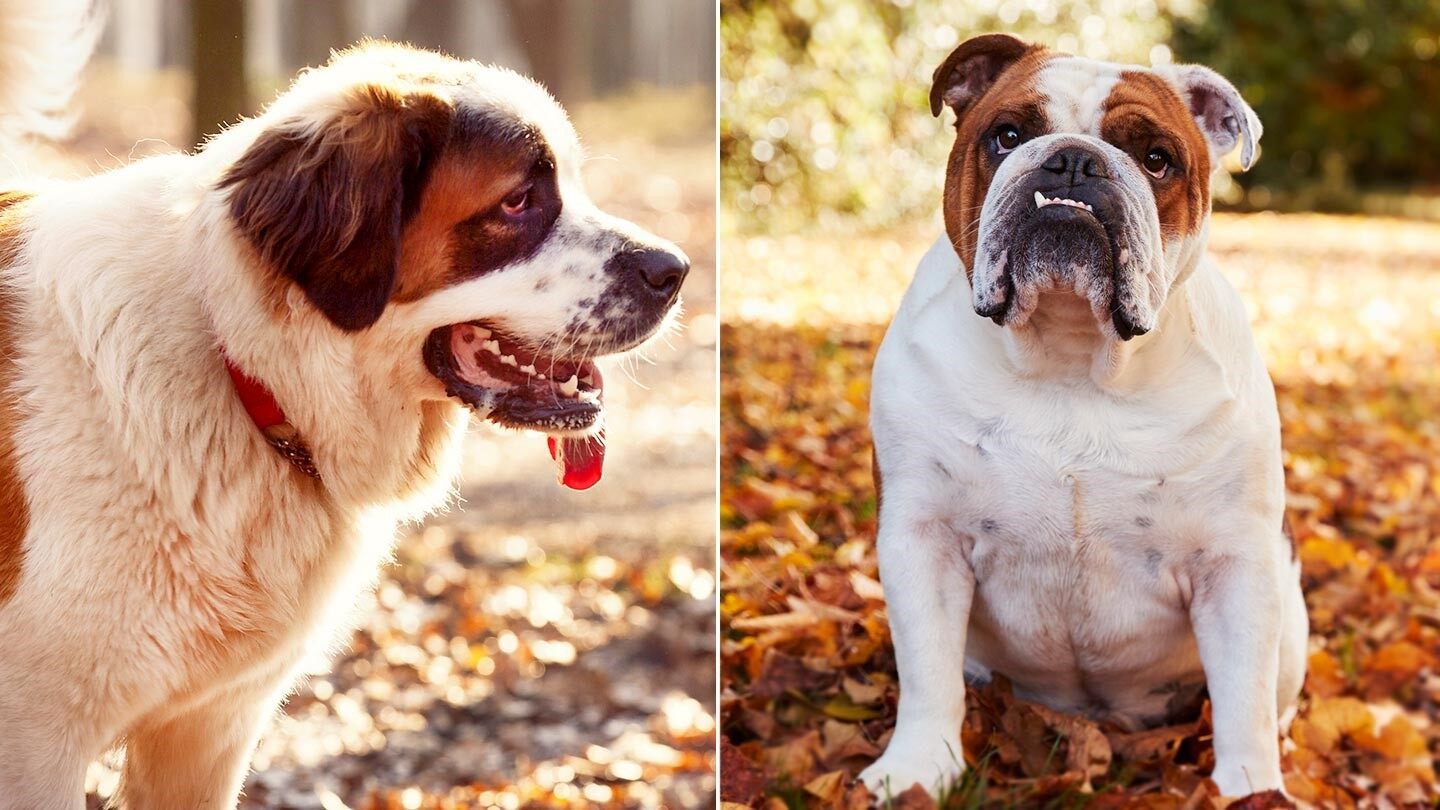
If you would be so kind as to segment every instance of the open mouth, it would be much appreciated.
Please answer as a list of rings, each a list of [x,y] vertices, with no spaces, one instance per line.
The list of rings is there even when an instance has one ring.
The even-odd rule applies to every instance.
[[[551,455],[556,462],[561,483],[575,489],[585,489],[599,481],[603,465],[604,443],[601,419],[603,411],[603,376],[591,359],[556,356],[545,353],[521,339],[506,334],[489,323],[471,322],[437,328],[425,342],[424,357],[427,368],[445,385],[447,393],[465,403],[484,418],[507,427],[546,432]]]

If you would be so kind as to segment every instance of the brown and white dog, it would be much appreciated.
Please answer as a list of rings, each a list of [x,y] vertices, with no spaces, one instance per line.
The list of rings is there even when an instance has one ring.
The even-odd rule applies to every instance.
[[[936,71],[930,97],[934,115],[948,105],[958,116],[943,200],[946,231],[922,261],[874,363],[871,419],[882,499],[877,549],[901,685],[897,724],[884,755],[861,775],[874,792],[943,787],[966,768],[959,741],[968,678],[1005,674],[1022,697],[1133,728],[1161,723],[1196,709],[1206,688],[1213,705],[1215,781],[1225,795],[1282,788],[1277,728],[1303,681],[1307,625],[1297,562],[1283,532],[1284,485],[1275,397],[1239,296],[1205,255],[1212,167],[1236,146],[1247,168],[1254,158],[1261,124],[1230,83],[1207,68],[1192,65],[1140,68],[1069,56],[1002,35],[986,35],[962,43]]]
[[[370,43],[303,75],[262,114],[216,135],[197,154],[154,157],[91,178],[9,193],[3,199],[0,315],[0,647],[0,809],[82,808],[86,764],[114,743],[127,749],[117,805],[144,810],[234,806],[256,738],[292,684],[301,656],[339,638],[357,595],[372,583],[398,525],[443,504],[454,487],[463,432],[472,415],[549,435],[565,484],[588,487],[600,475],[602,383],[593,359],[635,347],[671,320],[689,263],[677,248],[595,208],[581,187],[581,148],[564,112],[540,86],[514,72],[393,45]]]

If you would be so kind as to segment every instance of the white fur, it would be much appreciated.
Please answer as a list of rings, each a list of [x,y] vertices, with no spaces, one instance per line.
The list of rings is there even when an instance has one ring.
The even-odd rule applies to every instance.
[[[471,319],[499,319],[536,335],[568,337],[581,300],[603,288],[600,236],[640,233],[594,210],[579,185],[579,145],[562,111],[538,86],[510,72],[451,60],[438,64],[456,75],[450,92],[513,109],[540,128],[555,152],[565,207],[556,231],[531,260],[386,310],[376,325],[357,333],[340,332],[293,287],[277,314],[251,249],[234,230],[218,179],[262,132],[298,117],[322,128],[340,107],[339,96],[369,72],[394,80],[384,64],[366,65],[363,58],[343,69],[310,72],[263,115],[220,134],[200,154],[164,156],[42,191],[23,208],[25,245],[2,277],[25,308],[19,326],[17,395],[28,413],[15,437],[30,518],[18,588],[0,609],[0,810],[80,809],[85,764],[117,741],[128,747],[119,803],[131,809],[233,807],[257,736],[296,677],[298,662],[343,640],[356,595],[371,585],[399,524],[443,505],[452,490],[469,410],[451,400],[422,363],[421,345],[433,328]],[[324,484],[302,477],[264,441],[239,402],[219,357],[219,348],[268,386],[314,454]],[[425,415],[443,425],[434,468],[415,468]]]
[[[1296,560],[1282,532],[1284,484],[1274,393],[1237,293],[1203,255],[1205,230],[1160,249],[1158,227],[1146,271],[1160,276],[1151,332],[1122,343],[1080,289],[1038,289],[1020,327],[999,327],[974,313],[975,298],[991,277],[977,267],[974,292],[947,237],[937,240],[922,262],[874,362],[871,421],[883,491],[877,547],[901,685],[897,726],[885,754],[861,775],[873,791],[898,793],[916,782],[933,790],[964,772],[960,738],[965,686],[959,663],[972,678],[1004,673],[1023,697],[1134,728],[1163,716],[1175,684],[1208,683],[1215,723],[1216,782],[1227,796],[1281,788],[1277,723],[1303,682],[1307,625]],[[1103,100],[1107,69],[1063,59],[1041,82],[1073,134],[1036,138],[1032,162],[1055,137],[1095,139],[1098,118],[1088,106]],[[1004,254],[1004,231],[982,239],[977,255]],[[1135,194],[1140,213],[1155,219],[1153,199],[1147,190]],[[995,182],[1001,182],[1022,149],[1009,156]],[[992,185],[981,226],[999,198]]]

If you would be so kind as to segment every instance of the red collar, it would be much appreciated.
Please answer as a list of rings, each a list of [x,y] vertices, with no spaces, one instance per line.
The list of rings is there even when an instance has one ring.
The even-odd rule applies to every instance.
[[[320,481],[321,476],[314,463],[312,455],[296,429],[287,420],[272,392],[261,382],[243,372],[222,350],[222,357],[237,394],[249,416],[270,444],[295,467],[310,477]]]

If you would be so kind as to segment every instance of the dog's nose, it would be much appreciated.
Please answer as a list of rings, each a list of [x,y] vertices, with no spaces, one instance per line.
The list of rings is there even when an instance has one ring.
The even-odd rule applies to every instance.
[[[1087,178],[1108,178],[1109,174],[1104,159],[1099,155],[1082,147],[1067,147],[1058,150],[1050,155],[1042,165],[1044,169],[1068,179],[1070,185],[1077,185]]]
[[[661,249],[643,249],[629,254],[626,262],[632,270],[638,273],[648,287],[664,298],[674,298],[690,268],[690,263],[684,255]]]

